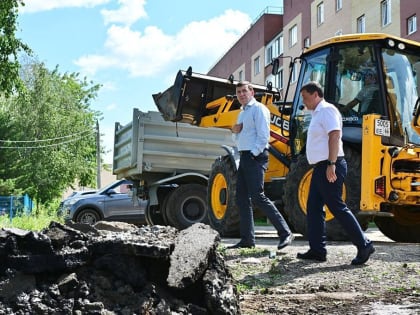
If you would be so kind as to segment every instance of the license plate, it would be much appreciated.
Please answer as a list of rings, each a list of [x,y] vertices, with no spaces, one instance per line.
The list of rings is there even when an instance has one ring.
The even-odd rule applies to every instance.
[[[389,120],[375,119],[375,134],[377,135],[390,137],[390,122]]]

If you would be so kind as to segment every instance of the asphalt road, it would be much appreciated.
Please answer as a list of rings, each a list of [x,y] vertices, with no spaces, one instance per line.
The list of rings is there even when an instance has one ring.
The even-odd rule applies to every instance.
[[[257,247],[275,248],[279,241],[276,231],[273,226],[269,225],[270,226],[255,226],[256,242]],[[367,234],[368,238],[374,242],[389,242],[394,243],[394,241],[390,239],[385,236],[376,228],[369,228],[365,233]],[[239,242],[239,238],[222,238],[222,242],[225,246],[229,246],[235,244]],[[307,240],[300,234],[295,234],[295,238],[294,243],[298,243],[301,245],[307,244]]]

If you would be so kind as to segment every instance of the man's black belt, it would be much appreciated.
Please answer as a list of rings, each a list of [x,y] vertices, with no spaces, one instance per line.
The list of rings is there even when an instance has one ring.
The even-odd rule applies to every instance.
[[[240,155],[245,154],[251,153],[251,150],[243,150],[239,151],[239,153]],[[269,149],[266,148],[262,151],[265,151]]]
[[[315,167],[329,163],[328,162],[328,160],[324,160],[320,161],[312,165]],[[336,163],[337,162],[339,162],[345,158],[341,156],[342,157],[337,157]]]

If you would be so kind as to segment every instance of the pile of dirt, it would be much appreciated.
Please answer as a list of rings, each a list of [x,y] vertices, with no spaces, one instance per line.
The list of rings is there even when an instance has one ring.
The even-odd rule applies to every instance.
[[[100,222],[93,226],[79,224],[63,225],[52,221],[49,227],[39,233],[15,229],[0,229],[0,314],[180,314],[239,314],[239,296],[230,273],[225,266],[224,258],[216,250],[220,241],[218,233],[205,224],[197,224],[180,232],[173,227],[153,226],[137,227],[129,224],[113,222]]]

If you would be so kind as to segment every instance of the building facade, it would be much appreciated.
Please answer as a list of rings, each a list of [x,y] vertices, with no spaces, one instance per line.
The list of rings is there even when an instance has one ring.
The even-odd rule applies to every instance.
[[[304,48],[328,38],[339,35],[354,33],[387,33],[411,40],[420,41],[420,32],[418,22],[420,15],[420,0],[285,0],[279,2],[279,7],[267,7],[247,31],[233,46],[209,71],[209,75],[226,78],[233,73],[235,80],[246,80],[263,85],[269,82],[283,91],[290,77],[291,82],[288,101],[294,93],[294,84],[297,80],[297,71],[290,73],[289,69],[290,61],[301,54]],[[281,65],[278,75],[271,75],[271,59],[280,57]]]
[[[269,71],[265,54],[268,44],[279,32],[282,28],[283,22],[283,13],[282,8],[272,7],[267,7],[259,16],[249,29],[209,71],[208,75],[224,78],[228,78],[232,74],[235,80],[246,80],[263,85],[267,76],[267,71]]]

